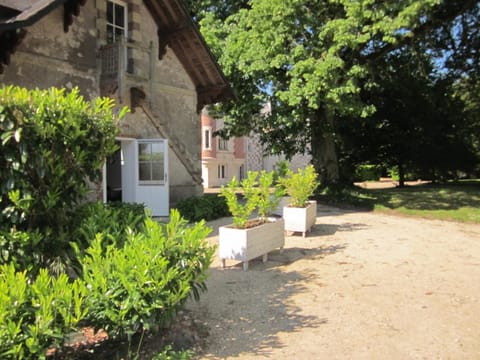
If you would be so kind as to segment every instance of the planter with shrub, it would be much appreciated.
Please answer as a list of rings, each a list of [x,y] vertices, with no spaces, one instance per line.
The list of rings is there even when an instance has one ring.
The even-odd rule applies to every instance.
[[[304,169],[299,169],[296,173],[288,169],[286,177],[279,179],[279,182],[285,189],[290,198],[289,204],[283,208],[283,216],[285,223],[285,231],[301,232],[304,238],[306,236],[306,232],[310,231],[316,220],[317,206],[316,201],[309,199],[314,193],[319,184],[317,180],[317,174],[313,166],[309,165]]]
[[[241,261],[246,272],[249,261],[262,256],[265,263],[268,253],[277,248],[283,249],[284,243],[284,222],[282,218],[269,216],[278,203],[281,196],[280,191],[276,188],[273,195],[270,190],[273,183],[273,173],[260,172],[249,172],[246,178],[240,183],[234,177],[226,187],[222,187],[221,196],[225,197],[230,211],[233,217],[233,224],[220,227],[219,232],[219,254],[223,268],[227,259]],[[258,217],[252,217],[257,211]],[[242,198],[237,194],[242,193]]]

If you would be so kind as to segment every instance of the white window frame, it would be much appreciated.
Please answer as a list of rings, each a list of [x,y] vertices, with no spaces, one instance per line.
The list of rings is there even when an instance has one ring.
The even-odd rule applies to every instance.
[[[137,177],[139,185],[163,185],[166,183],[165,166],[165,161],[166,161],[165,157],[167,156],[164,142],[157,140],[154,141],[150,140],[138,140],[137,143],[138,160],[137,161]],[[163,150],[163,160],[161,163],[162,166],[161,171],[163,171],[163,179],[159,180],[151,180],[152,175],[152,171],[150,171],[150,176],[150,180],[140,180],[140,165],[143,164],[150,163],[150,170],[152,169],[152,164],[155,162],[151,160],[145,161],[140,160],[140,149],[139,151],[140,146],[146,144],[152,145],[155,144],[162,144]]]
[[[220,137],[218,137],[218,150],[221,151],[228,151],[229,149],[229,140],[224,139]]]
[[[219,164],[218,167],[218,179],[225,179],[226,177],[227,170],[226,165],[222,164]]]
[[[212,148],[212,128],[210,127],[205,127],[203,128],[202,141],[203,149],[206,150],[211,150]]]
[[[118,0],[107,0],[106,4],[107,8],[105,9],[109,9],[108,8],[109,3],[113,4],[114,13],[113,14],[113,23],[109,22],[108,19],[108,15],[106,15],[106,19],[107,43],[108,41],[108,31],[109,27],[111,27],[115,30],[116,29],[122,29],[123,31],[123,35],[124,39],[126,39],[128,35],[128,7],[126,2]],[[115,5],[118,5],[123,7],[124,13],[124,22],[123,27],[118,26],[115,22]],[[116,38],[116,33],[114,30],[113,35],[113,39],[112,43],[116,43],[119,39]],[[108,14],[108,11],[105,12]]]

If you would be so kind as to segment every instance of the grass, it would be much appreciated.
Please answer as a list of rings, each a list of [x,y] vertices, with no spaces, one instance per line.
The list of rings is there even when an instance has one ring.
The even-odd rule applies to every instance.
[[[410,186],[403,188],[373,189],[365,189],[357,187],[333,189],[326,189],[319,195],[318,200],[338,205],[347,205],[374,211],[437,219],[475,223],[480,223],[480,180],[470,180],[438,185],[427,184]]]

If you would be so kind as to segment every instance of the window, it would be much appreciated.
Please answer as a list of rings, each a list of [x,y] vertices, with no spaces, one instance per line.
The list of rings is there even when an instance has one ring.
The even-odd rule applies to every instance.
[[[222,139],[223,138],[218,138],[218,149],[222,151],[228,151],[228,140]]]
[[[204,131],[203,141],[203,145],[204,149],[211,149],[211,128],[205,128]]]
[[[121,38],[125,38],[127,33],[127,28],[126,24],[127,18],[127,9],[124,3],[115,1],[116,2],[108,0],[107,3],[107,43],[114,43]]]
[[[225,165],[218,165],[218,178],[221,179],[225,179],[226,176]]]
[[[165,179],[164,166],[165,159],[164,158],[164,146],[163,142],[138,142],[138,167],[139,184],[163,184]]]

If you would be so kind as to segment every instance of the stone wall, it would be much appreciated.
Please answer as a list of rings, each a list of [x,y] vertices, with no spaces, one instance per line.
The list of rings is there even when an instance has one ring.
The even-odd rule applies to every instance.
[[[69,28],[69,32],[65,33],[63,29],[63,6],[55,10],[38,22],[27,28],[27,35],[11,58],[11,64],[5,67],[4,74],[0,76],[0,83],[5,84],[13,84],[29,88],[64,87],[70,89],[76,86],[86,98],[90,99],[98,96],[97,66],[96,51],[96,27],[95,18],[96,10],[90,1],[82,9],[82,13]]]
[[[170,48],[162,58],[158,59],[158,43],[157,26],[141,0],[124,1],[128,6],[128,31],[126,63],[128,72],[122,80],[121,86],[113,87],[107,95],[100,90],[101,68],[101,60],[98,56],[98,52],[106,43],[106,1],[88,1],[81,8],[79,17],[75,17],[68,33],[63,32],[63,7],[61,6],[28,28],[28,33],[20,46],[12,57],[11,63],[0,77],[1,84],[13,84],[30,88],[64,87],[68,89],[78,86],[81,92],[88,100],[103,94],[114,98],[119,108],[125,105],[131,107],[130,87],[136,87],[146,95],[142,104],[146,110],[141,107],[133,108],[120,124],[120,136],[135,138],[168,138],[170,146],[169,163],[170,200],[172,204],[183,198],[201,193],[201,129],[200,116],[197,112],[197,96],[195,87],[185,70]]]

